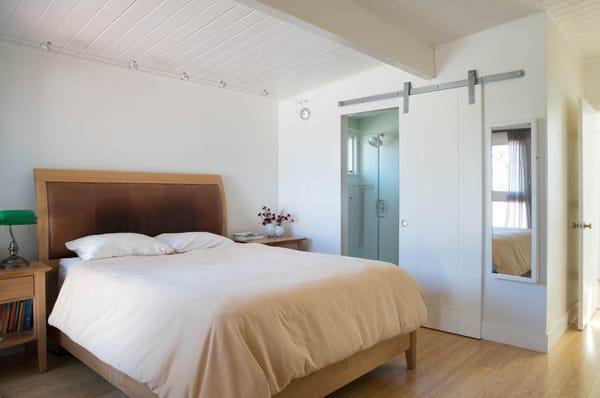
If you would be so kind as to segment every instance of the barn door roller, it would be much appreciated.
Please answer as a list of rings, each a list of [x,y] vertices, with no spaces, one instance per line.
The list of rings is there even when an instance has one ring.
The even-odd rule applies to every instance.
[[[468,88],[469,104],[475,104],[475,86],[477,83],[477,75],[476,70],[469,70],[468,73]]]
[[[432,92],[445,90],[462,87],[469,87],[469,104],[474,104],[476,99],[475,96],[475,85],[500,81],[524,77],[525,71],[521,69],[509,72],[478,77],[476,70],[472,70],[468,71],[467,79],[456,81],[431,85],[429,86],[413,88],[410,82],[404,83],[404,89],[400,91],[396,91],[382,94],[339,101],[337,106],[341,107],[393,98],[398,98],[402,97],[404,101],[403,112],[408,114],[409,108],[409,96]]]
[[[404,85],[403,95],[404,99],[403,109],[403,113],[408,113],[409,111],[409,96],[411,92],[411,82],[405,82]]]

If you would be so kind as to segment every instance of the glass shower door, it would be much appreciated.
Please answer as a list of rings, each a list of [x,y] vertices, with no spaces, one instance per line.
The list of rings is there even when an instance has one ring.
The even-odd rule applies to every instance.
[[[348,218],[347,223],[348,253],[351,256],[385,261],[398,264],[398,196],[399,192],[398,177],[398,110],[387,110],[348,117],[348,147],[349,171],[347,180],[348,204]]]

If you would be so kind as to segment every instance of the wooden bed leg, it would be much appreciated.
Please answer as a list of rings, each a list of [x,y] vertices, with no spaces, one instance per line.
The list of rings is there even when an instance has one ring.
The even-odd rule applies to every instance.
[[[416,330],[410,333],[410,347],[409,349],[405,351],[406,360],[407,364],[407,369],[415,369],[416,367],[416,363],[417,341],[417,332]]]

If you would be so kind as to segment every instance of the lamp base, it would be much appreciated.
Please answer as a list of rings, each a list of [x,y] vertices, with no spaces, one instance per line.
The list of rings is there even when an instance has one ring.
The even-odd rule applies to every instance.
[[[1,268],[22,267],[27,266],[29,265],[29,261],[24,258],[21,257],[16,255],[10,255],[10,256],[4,259],[0,262],[0,266]]]

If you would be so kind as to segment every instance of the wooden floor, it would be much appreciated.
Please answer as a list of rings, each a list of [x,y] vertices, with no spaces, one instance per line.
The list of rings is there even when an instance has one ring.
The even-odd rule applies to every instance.
[[[407,371],[403,357],[391,361],[331,395],[330,398],[389,397],[600,397],[600,313],[583,333],[570,329],[561,339],[551,353],[547,355],[495,343],[477,340],[427,329],[420,329],[417,370]],[[18,353],[10,356],[0,357],[0,394],[1,398],[20,397],[34,398],[41,397],[96,397],[115,398],[124,396],[110,385],[71,356],[58,357],[51,353],[49,357],[49,371],[45,374],[37,374],[35,359]]]

